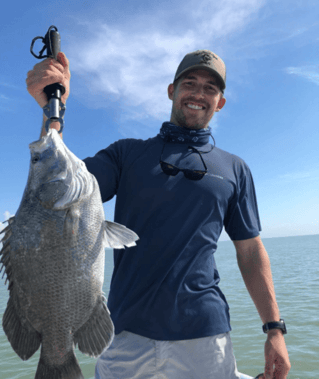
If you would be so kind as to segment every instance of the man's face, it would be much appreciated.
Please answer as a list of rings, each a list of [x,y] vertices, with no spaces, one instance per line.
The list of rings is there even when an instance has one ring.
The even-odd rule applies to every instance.
[[[188,72],[185,77],[178,81],[177,85],[170,84],[168,88],[168,96],[173,102],[171,117],[171,122],[182,127],[194,129],[200,129],[208,127],[208,125],[215,112],[218,112],[224,106],[226,99],[222,97],[221,92],[217,84],[215,77],[206,70],[196,70]]]

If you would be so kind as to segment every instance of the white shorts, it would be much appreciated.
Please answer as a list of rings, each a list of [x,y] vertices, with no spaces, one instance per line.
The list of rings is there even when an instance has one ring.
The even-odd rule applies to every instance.
[[[151,339],[125,331],[115,336],[112,345],[99,358],[96,364],[95,371],[95,379],[216,379],[240,379],[241,375],[237,370],[237,366],[229,333],[220,334],[215,336],[196,339],[176,341],[159,341]]]

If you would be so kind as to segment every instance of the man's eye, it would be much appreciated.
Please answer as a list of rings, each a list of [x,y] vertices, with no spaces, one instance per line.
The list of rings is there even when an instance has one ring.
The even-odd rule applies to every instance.
[[[209,87],[211,86],[207,87],[207,91],[212,94],[217,94],[218,92],[218,90],[214,87]]]
[[[193,82],[186,82],[184,83],[188,86],[192,86],[193,84]]]

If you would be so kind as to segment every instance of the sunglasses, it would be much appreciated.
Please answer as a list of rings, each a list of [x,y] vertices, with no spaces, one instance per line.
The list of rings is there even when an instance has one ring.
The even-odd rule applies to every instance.
[[[206,174],[208,170],[200,152],[196,149],[194,147],[188,146],[188,148],[199,154],[205,169],[205,171],[200,170],[196,170],[182,169],[176,166],[171,164],[164,161],[162,161],[162,157],[165,145],[164,143],[163,148],[161,153],[160,162],[161,168],[164,173],[170,176],[175,176],[181,171],[187,179],[192,180],[199,180],[203,178]]]

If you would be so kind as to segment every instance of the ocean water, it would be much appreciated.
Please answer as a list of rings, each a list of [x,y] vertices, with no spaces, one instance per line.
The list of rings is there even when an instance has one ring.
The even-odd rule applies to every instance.
[[[288,333],[285,338],[292,366],[288,379],[319,379],[319,235],[262,239],[270,258],[277,299],[282,317],[286,322]],[[239,371],[253,377],[262,372],[264,367],[264,343],[267,336],[261,331],[262,323],[254,305],[246,289],[237,265],[235,249],[231,241],[219,243],[215,256],[221,279],[220,285],[227,298],[230,308],[232,330],[231,335]],[[15,354],[0,327],[0,379],[33,379],[39,358],[39,351],[25,363]],[[85,379],[94,379],[95,359],[85,356],[76,349],[76,354],[80,363]],[[113,265],[112,251],[107,249],[106,255],[104,293],[108,294]],[[4,284],[4,280],[0,280],[0,314],[1,320],[5,309],[8,297],[8,292]]]

